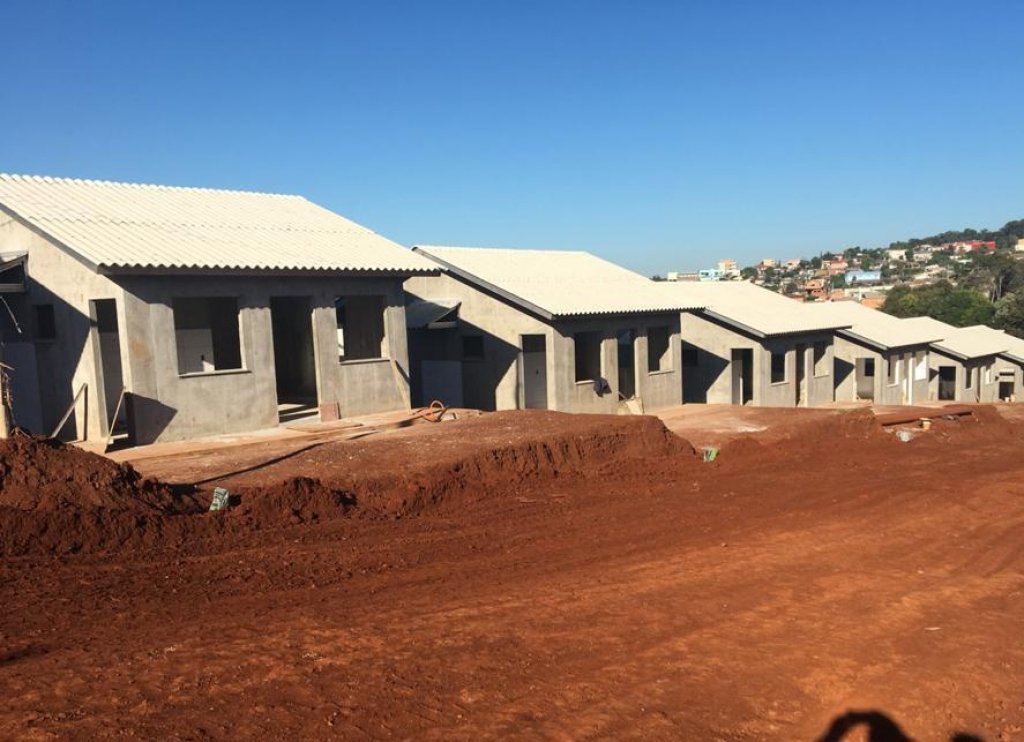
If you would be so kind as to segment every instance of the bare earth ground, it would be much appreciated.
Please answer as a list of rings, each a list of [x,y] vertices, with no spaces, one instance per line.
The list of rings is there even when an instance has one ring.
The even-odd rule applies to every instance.
[[[1024,466],[1021,418],[983,409],[959,422],[938,420],[931,430],[901,444],[866,412],[710,411],[708,424],[672,417],[667,424],[699,445],[723,445],[718,461],[706,463],[652,418],[577,417],[547,413],[501,413],[352,440],[292,439],[138,461],[141,472],[173,482],[226,486],[242,498],[234,511],[140,521],[138,539],[76,544],[75,553],[37,549],[0,559],[0,739],[141,737],[165,739],[312,738],[378,739],[591,738],[726,740],[815,740],[848,708],[882,712],[916,740],[947,740],[960,731],[987,740],[1024,738]],[[288,505],[294,477],[316,477],[301,508]]]

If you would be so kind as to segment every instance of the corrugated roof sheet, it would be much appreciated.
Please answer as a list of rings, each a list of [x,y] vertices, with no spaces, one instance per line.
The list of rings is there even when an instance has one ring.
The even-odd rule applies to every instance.
[[[643,276],[586,252],[432,246],[421,245],[413,247],[414,251],[433,259],[453,273],[481,287],[498,293],[526,308],[547,317],[565,317],[587,315],[660,312],[676,312],[700,306],[683,296],[670,294],[660,290],[660,285]]]
[[[435,269],[428,261],[376,233],[299,196],[0,174],[0,205],[65,246],[98,270],[236,270],[373,271],[420,273]]]
[[[1011,345],[1008,335],[984,326],[976,326],[959,328],[929,317],[904,318],[901,321],[930,332],[940,334],[942,339],[931,343],[934,348],[964,359],[972,359],[1004,353]]]
[[[705,313],[726,323],[761,336],[769,336],[827,331],[849,326],[849,322],[809,310],[809,305],[785,297],[777,293],[744,281],[708,282],[666,282],[659,284],[664,290],[676,292],[692,303],[706,306]]]
[[[1002,353],[1002,355],[1018,363],[1024,364],[1024,341],[1020,338],[1006,334],[1006,341],[1008,344],[1007,350]]]
[[[909,324],[900,319],[876,309],[869,308],[852,301],[813,303],[806,305],[807,310],[822,313],[836,320],[848,323],[850,327],[840,331],[840,334],[886,349],[929,344],[941,339],[943,334],[928,327]]]

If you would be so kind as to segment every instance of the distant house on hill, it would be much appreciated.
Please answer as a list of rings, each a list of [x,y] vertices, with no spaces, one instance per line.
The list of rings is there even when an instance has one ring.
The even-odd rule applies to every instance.
[[[684,400],[691,402],[783,407],[816,406],[833,402],[833,342],[835,330],[845,324],[809,312],[804,304],[746,282],[665,285],[664,290],[679,292],[689,304],[705,308],[683,312],[681,321]]]
[[[111,429],[120,429],[136,444],[274,427],[288,411],[305,410],[326,419],[408,407],[407,358],[402,280],[436,271],[435,265],[375,233],[298,196],[76,180],[0,175],[0,249],[13,280],[3,289],[18,326],[3,311],[4,360],[10,367],[14,419],[20,425],[48,435],[69,409],[63,437],[105,442]]]
[[[418,246],[413,251],[439,268],[441,275],[412,278],[406,282],[413,399],[426,404],[436,398],[450,405],[465,405],[487,410],[542,409],[584,413],[611,413],[655,409],[681,404],[683,388],[679,337],[680,311],[696,306],[684,292],[662,290],[699,283],[656,282],[585,252]]]
[[[881,282],[881,270],[848,270],[845,274],[845,278],[847,285],[862,284],[873,284]]]

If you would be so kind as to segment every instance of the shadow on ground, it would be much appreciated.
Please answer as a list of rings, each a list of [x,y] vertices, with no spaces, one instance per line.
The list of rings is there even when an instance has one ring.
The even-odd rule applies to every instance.
[[[866,727],[868,742],[915,742],[893,719],[878,711],[850,711],[834,719],[828,729],[816,742],[840,742],[860,727]],[[957,732],[949,737],[949,742],[985,742],[982,738],[972,734]]]

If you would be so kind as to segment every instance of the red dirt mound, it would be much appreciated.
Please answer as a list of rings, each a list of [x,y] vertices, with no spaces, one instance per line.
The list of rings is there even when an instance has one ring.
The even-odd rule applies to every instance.
[[[176,496],[170,487],[143,477],[130,466],[118,464],[108,459],[62,443],[56,440],[24,436],[17,436],[0,442],[0,506],[31,511],[39,510],[50,511],[66,508],[118,510],[141,514],[182,512],[195,509],[194,502]]]
[[[277,484],[247,490],[240,495],[241,503],[227,512],[231,518],[244,520],[247,527],[258,528],[270,525],[315,523],[341,517],[355,504],[355,498],[347,492],[330,488],[317,479],[305,477],[296,477]]]
[[[520,484],[551,479],[598,476],[610,468],[619,473],[645,469],[644,460],[677,457],[691,462],[695,457],[694,449],[688,442],[672,433],[655,417],[582,416],[574,419],[557,413],[542,413],[534,416],[538,428],[531,427],[532,434],[502,445],[479,447],[465,455],[453,458],[397,475],[381,473],[374,477],[351,479],[345,484],[356,493],[362,510],[395,516],[414,515],[437,509],[449,512],[471,502],[510,495]],[[500,422],[496,414],[491,423]]]
[[[201,507],[193,496],[179,496],[170,486],[142,476],[131,467],[53,440],[24,436],[17,436],[0,442],[0,555],[10,556],[30,553],[61,554],[101,550],[113,545],[156,538],[161,529],[162,516],[200,511]]]

